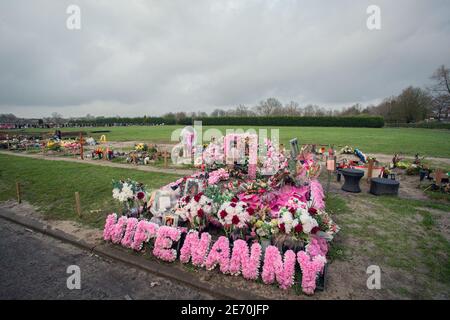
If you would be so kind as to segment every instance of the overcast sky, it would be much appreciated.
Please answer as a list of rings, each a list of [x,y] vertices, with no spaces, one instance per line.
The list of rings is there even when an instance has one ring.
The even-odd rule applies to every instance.
[[[349,1],[242,0],[148,1],[117,0],[93,1],[1,0],[0,5],[0,112],[30,117],[48,116],[55,111],[65,116],[100,115],[159,115],[171,111],[211,111],[217,107],[225,108],[243,104],[250,106],[265,98],[276,97],[285,103],[294,100],[303,105],[313,103],[328,107],[340,107],[359,102],[365,104],[378,102],[384,98],[398,93],[409,85],[426,86],[433,71],[441,64],[450,65],[450,0],[415,1]],[[81,10],[81,30],[69,30],[66,26],[67,6],[77,4]],[[381,30],[368,30],[366,9],[373,3],[381,8]]]

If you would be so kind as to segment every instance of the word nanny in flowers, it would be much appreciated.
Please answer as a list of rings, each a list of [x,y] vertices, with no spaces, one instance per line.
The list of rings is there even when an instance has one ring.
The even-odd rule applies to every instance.
[[[298,261],[302,275],[302,288],[304,293],[313,294],[316,287],[316,278],[323,273],[328,246],[323,238],[313,238],[303,251],[295,252],[289,249],[282,255],[277,247],[269,245],[263,254],[261,246],[258,242],[252,243],[250,247],[244,240],[238,239],[231,244],[228,237],[220,236],[214,243],[210,234],[206,232],[200,234],[197,230],[186,231],[186,229],[166,226],[160,226],[144,219],[140,220],[123,216],[119,217],[114,213],[107,216],[103,234],[104,240],[138,251],[142,250],[146,244],[153,240],[154,242],[152,254],[156,257],[167,262],[173,262],[178,258],[184,264],[190,263],[198,267],[205,267],[208,271],[217,268],[224,274],[241,275],[248,280],[257,280],[260,276],[265,284],[277,283],[281,289],[289,289],[295,282],[295,268]]]

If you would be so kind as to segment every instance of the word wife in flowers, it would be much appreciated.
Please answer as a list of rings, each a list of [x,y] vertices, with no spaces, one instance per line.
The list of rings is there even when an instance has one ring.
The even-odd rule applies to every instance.
[[[159,259],[169,262],[174,262],[178,257],[182,264],[191,262],[194,266],[201,267],[211,270],[218,266],[222,273],[234,275],[240,275],[249,280],[257,280],[260,275],[265,284],[277,283],[281,289],[288,289],[294,284],[296,262],[299,263],[302,274],[302,288],[304,293],[313,295],[316,285],[316,277],[323,272],[326,261],[326,255],[328,248],[326,241],[321,238],[313,238],[303,251],[296,252],[287,249],[283,257],[277,247],[269,246],[263,255],[261,245],[255,242],[250,246],[243,240],[237,240],[232,243],[232,250],[228,237],[220,236],[213,244],[210,233],[205,232],[200,234],[196,231],[166,226],[161,226],[143,219],[129,218],[125,216],[118,217],[114,212],[107,217],[103,233],[104,240],[138,251],[142,250],[145,244],[154,239],[152,254]],[[187,233],[181,246],[177,246],[182,237],[182,233]],[[262,255],[264,260],[261,266]]]

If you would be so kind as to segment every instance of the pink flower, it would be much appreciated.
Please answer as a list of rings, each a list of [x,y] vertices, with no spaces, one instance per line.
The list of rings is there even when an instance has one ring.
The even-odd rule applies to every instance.
[[[283,289],[287,289],[293,285],[294,281],[294,276],[296,257],[295,253],[291,250],[286,251],[284,258],[284,263],[283,263],[281,255],[278,249],[274,246],[268,246],[265,252],[263,270],[261,275],[262,279],[265,284],[272,284],[276,279],[279,285]]]
[[[157,236],[157,232],[159,228],[157,224],[150,222],[146,220],[142,220],[138,222],[134,236],[133,242],[131,246],[132,250],[140,251],[142,248],[144,243],[148,242],[151,238],[155,238]]]
[[[179,241],[181,234],[180,229],[166,226],[163,226],[158,229],[158,233],[154,244],[153,255],[165,261],[169,262],[173,262],[177,257],[177,253],[175,249],[171,249],[174,241]]]
[[[213,245],[206,259],[205,264],[207,270],[211,270],[215,268],[218,263],[220,267],[220,271],[223,273],[227,273],[229,269],[230,251],[228,238],[221,236]]]
[[[256,280],[258,277],[260,264],[261,252],[261,247],[259,243],[254,243],[251,248],[251,252],[249,257],[249,249],[247,243],[243,240],[239,239],[239,240],[234,241],[233,245],[232,256],[230,260],[230,265],[229,270],[231,274],[235,275],[239,275],[242,269],[242,274],[245,279],[252,280]]]
[[[312,258],[304,251],[299,251],[297,254],[297,260],[300,265],[302,273],[302,289],[304,293],[309,295],[313,294],[316,287],[316,279],[318,274],[323,270],[326,260],[324,256],[319,255]]]
[[[111,240],[112,232],[114,229],[114,225],[116,224],[117,218],[117,214],[113,213],[107,216],[105,224],[103,233],[103,237],[105,241],[109,241]]]
[[[180,261],[183,263],[188,263],[192,256],[192,264],[201,268],[204,264],[211,240],[211,237],[209,233],[202,233],[200,240],[197,231],[190,231],[187,235],[185,240],[183,246],[180,251]]]
[[[139,221],[135,218],[128,218],[127,223],[126,230],[124,236],[121,241],[122,246],[126,247],[127,248],[131,248],[131,247],[138,222]]]

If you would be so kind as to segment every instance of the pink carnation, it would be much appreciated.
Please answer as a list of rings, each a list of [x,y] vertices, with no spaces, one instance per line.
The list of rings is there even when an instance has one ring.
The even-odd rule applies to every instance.
[[[249,257],[249,249],[247,243],[243,240],[239,239],[239,240],[234,241],[233,245],[232,256],[230,260],[230,264],[229,269],[230,273],[234,275],[239,275],[242,269],[242,274],[245,279],[252,280],[256,280],[258,277],[260,264],[261,252],[261,245],[258,243],[254,243],[251,248],[251,252]]]
[[[312,258],[304,251],[299,251],[297,254],[297,260],[300,265],[302,273],[302,289],[304,293],[309,295],[313,294],[316,287],[316,279],[318,274],[323,270],[326,260],[324,256],[319,255]]]
[[[121,216],[118,220],[116,224],[112,227],[111,236],[111,241],[116,244],[120,243],[122,239],[126,229],[127,223],[127,217],[125,216]]]
[[[177,257],[177,251],[174,249],[172,249],[173,241],[177,241],[180,239],[181,233],[179,229],[171,227],[165,226],[161,226],[158,230],[157,236],[154,245],[153,254],[160,259],[169,262],[173,262]]]
[[[264,262],[262,274],[262,279],[265,284],[272,284],[276,278],[279,285],[282,289],[287,289],[292,286],[294,282],[295,262],[295,253],[291,250],[286,251],[284,258],[284,264],[278,248],[274,246],[268,246],[265,252]]]
[[[198,231],[192,231],[187,234],[183,246],[180,251],[180,261],[187,264],[192,257],[192,264],[201,268],[204,264],[211,240],[211,235],[208,233],[202,233],[199,240]]]
[[[328,246],[327,242],[324,238],[313,236],[312,235],[309,243],[305,248],[307,253],[313,258],[320,255],[325,257],[328,251]]]
[[[322,210],[325,209],[324,194],[322,186],[318,180],[317,179],[313,179],[310,181],[310,185],[311,199],[313,203],[315,208]]]
[[[109,241],[111,240],[112,232],[117,221],[117,214],[113,213],[112,213],[107,216],[105,224],[103,233],[103,237],[105,241]]]
[[[230,251],[229,244],[229,239],[221,235],[213,245],[206,259],[205,265],[208,270],[211,270],[215,268],[217,264],[219,264],[221,273],[227,273],[229,270]]]
[[[136,230],[134,235],[134,239],[132,244],[131,247],[133,250],[140,251],[142,248],[144,243],[149,242],[150,238],[154,238],[157,236],[157,232],[159,228],[157,224],[150,222],[146,220],[141,220],[137,225]]]
[[[139,221],[135,218],[128,218],[127,224],[124,236],[121,241],[122,246],[123,246],[127,248],[131,248],[131,247],[136,229],[138,222]]]

